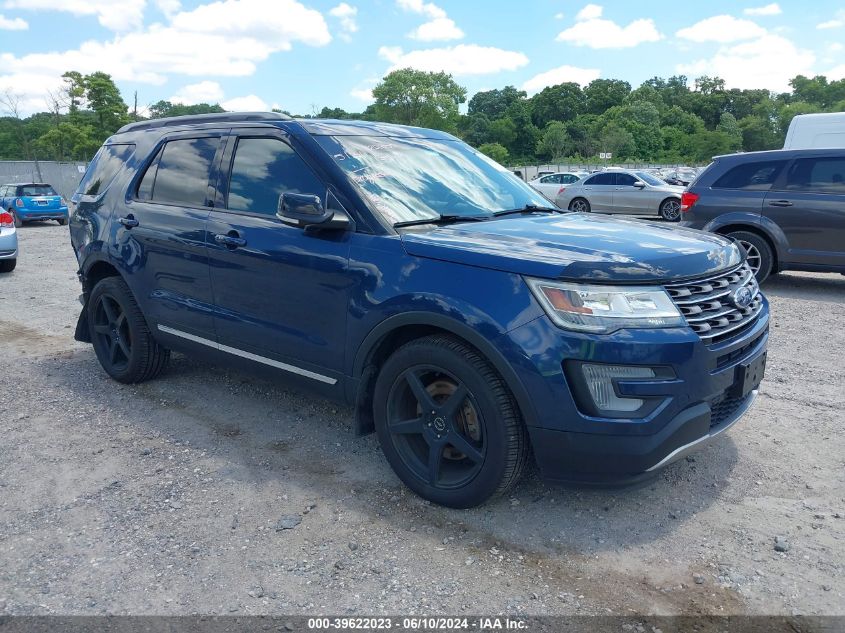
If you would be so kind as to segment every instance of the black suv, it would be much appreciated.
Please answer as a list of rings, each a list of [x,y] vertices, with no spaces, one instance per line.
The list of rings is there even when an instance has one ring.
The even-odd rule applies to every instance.
[[[682,225],[726,235],[739,241],[748,252],[748,261],[760,282],[771,274],[786,270],[796,270],[845,273],[845,149],[812,149],[808,150],[779,150],[720,156],[693,182],[682,197]]]

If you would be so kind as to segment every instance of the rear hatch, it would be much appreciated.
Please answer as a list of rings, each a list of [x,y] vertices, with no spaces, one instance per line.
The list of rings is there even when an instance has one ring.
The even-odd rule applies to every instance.
[[[38,211],[45,211],[58,210],[62,205],[60,195],[51,195],[49,196],[22,196],[21,198],[24,203],[24,207],[29,210]]]

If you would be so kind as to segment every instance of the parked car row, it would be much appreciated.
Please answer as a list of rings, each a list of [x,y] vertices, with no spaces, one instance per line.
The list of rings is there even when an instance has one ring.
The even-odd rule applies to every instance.
[[[48,183],[13,183],[0,185],[0,273],[12,272],[16,266],[19,248],[17,231],[25,222],[49,220],[55,220],[61,225],[67,224],[69,219],[67,203]]]

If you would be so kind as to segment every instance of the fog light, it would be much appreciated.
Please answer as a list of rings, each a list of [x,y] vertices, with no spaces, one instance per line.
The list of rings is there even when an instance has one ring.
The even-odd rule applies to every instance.
[[[632,412],[639,410],[644,404],[643,399],[622,397],[616,394],[613,384],[613,379],[629,379],[654,378],[656,375],[653,369],[647,367],[633,366],[591,364],[584,363],[582,367],[587,387],[597,409],[605,411]]]

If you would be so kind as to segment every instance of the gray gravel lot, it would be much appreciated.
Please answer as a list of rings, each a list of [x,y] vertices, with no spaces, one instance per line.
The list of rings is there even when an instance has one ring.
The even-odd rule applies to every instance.
[[[20,230],[21,258],[14,274],[0,276],[0,612],[20,614],[377,614],[381,613],[648,614],[845,614],[845,360],[845,276],[785,273],[765,284],[774,315],[769,363],[760,398],[746,419],[715,444],[669,468],[647,486],[614,490],[584,490],[550,487],[530,476],[509,496],[470,511],[443,510],[409,494],[385,464],[374,437],[353,438],[351,411],[301,392],[177,356],[163,378],[138,386],[124,386],[106,379],[90,347],[72,341],[79,289],[66,227],[29,225]]]

